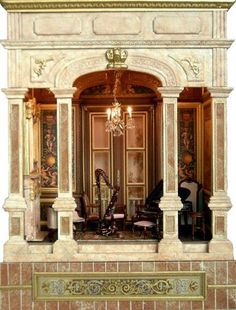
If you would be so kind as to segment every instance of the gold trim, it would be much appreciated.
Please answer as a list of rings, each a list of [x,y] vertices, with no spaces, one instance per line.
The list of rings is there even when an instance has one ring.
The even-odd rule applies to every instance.
[[[234,1],[187,1],[189,2],[181,1],[157,1],[141,0],[137,1],[133,0],[125,1],[118,0],[96,1],[82,1],[72,0],[68,1],[62,0],[52,1],[42,0],[38,1],[30,0],[26,1],[22,0],[21,1],[13,0],[0,0],[0,4],[8,11],[11,12],[50,11],[83,11],[106,10],[115,10],[119,9],[138,10],[144,10],[169,9],[229,9],[234,3]]]
[[[236,289],[236,284],[215,284],[211,285],[208,285],[208,288],[219,289],[225,288],[228,289]]]
[[[2,285],[4,286],[0,286],[0,290],[23,290],[32,289],[32,285],[4,285],[6,286]]]

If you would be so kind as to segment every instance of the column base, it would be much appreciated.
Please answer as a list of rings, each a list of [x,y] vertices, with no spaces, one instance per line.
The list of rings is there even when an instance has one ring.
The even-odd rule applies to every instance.
[[[173,260],[178,259],[179,259],[179,256],[183,254],[183,246],[182,242],[178,239],[169,239],[165,238],[160,241],[158,245],[158,253],[170,256],[170,252],[173,256]]]
[[[230,260],[234,259],[233,252],[233,246],[230,240],[217,240],[213,239],[209,242],[208,249],[210,254],[215,254],[215,255],[219,254],[221,258],[221,259]],[[224,256],[222,259],[222,255]]]
[[[7,258],[16,256],[16,257],[20,255],[21,256],[25,254],[26,256],[29,252],[29,248],[28,244],[25,240],[21,240],[17,241],[18,240],[13,240],[9,239],[4,245],[4,257],[8,257]]]
[[[73,197],[68,197],[64,196],[66,197],[57,197],[54,202],[53,207],[53,209],[59,212],[62,212],[73,211],[77,206]]]
[[[5,201],[3,207],[5,211],[12,212],[19,212],[23,211],[24,212],[26,210],[27,206],[25,199],[20,195],[15,195],[11,194]]]
[[[57,240],[53,245],[53,254],[57,256],[57,259],[62,259],[64,256],[66,261],[71,257],[71,258],[78,253],[78,245],[76,241],[74,240]]]

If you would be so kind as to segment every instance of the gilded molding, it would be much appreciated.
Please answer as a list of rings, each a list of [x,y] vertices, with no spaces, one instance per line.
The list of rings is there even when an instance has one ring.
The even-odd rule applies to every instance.
[[[54,1],[52,0],[47,1],[43,0],[39,1],[27,0],[23,1],[11,0],[2,0],[0,3],[7,11],[12,12],[20,12],[43,11],[77,11],[110,10],[122,9],[137,10],[141,10],[170,9],[229,9],[233,5],[234,1],[190,1],[186,2],[182,1],[136,1],[132,0],[126,1],[110,1],[79,1],[73,0],[69,1],[61,0]]]
[[[32,285],[4,285],[0,286],[0,291],[3,290],[15,290],[13,291],[18,290],[30,290],[32,289]]]

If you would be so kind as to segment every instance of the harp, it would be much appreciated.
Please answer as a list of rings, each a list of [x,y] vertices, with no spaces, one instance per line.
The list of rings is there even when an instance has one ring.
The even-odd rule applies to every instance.
[[[101,188],[101,177],[105,182],[106,186],[108,186],[113,192],[111,198],[105,211],[101,225],[101,230],[97,233],[108,236],[118,230],[117,229],[115,223],[115,221],[112,221],[115,209],[115,205],[117,201],[120,188],[119,186],[114,186],[110,183],[109,179],[104,170],[103,170],[99,168],[95,170],[95,179],[97,188],[98,202],[99,206],[100,204],[100,210],[102,205]],[[110,216],[111,220],[108,226],[107,224],[107,220],[106,220]]]

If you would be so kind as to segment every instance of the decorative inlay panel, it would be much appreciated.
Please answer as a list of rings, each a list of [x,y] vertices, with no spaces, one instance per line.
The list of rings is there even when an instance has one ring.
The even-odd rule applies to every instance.
[[[68,121],[69,123],[68,116],[68,105],[66,104],[60,104],[60,109],[59,107],[60,115],[60,136],[59,151],[61,156],[60,161],[60,175],[62,176],[59,181],[59,187],[62,192],[66,192],[69,191],[69,182],[68,184],[69,176],[69,172],[68,167],[69,163],[68,162],[69,158],[68,149],[68,134],[69,136],[68,127]]]
[[[174,130],[173,126],[174,122],[174,104],[168,104],[167,107],[167,156],[167,183],[167,192],[171,192],[175,191],[175,163],[174,152],[175,154],[174,147]]]
[[[20,234],[20,218],[18,217],[12,217],[11,219],[10,226],[11,224],[10,231],[10,235],[13,236],[19,236]]]
[[[76,273],[34,273],[33,294],[35,300],[102,300],[100,299],[108,300],[112,299],[141,300],[170,299],[178,299],[203,300],[206,295],[206,276],[204,272],[180,272],[138,273]]]
[[[175,217],[173,216],[166,216],[166,232],[169,233],[174,233],[175,231]]]
[[[20,177],[19,174],[19,112],[19,105],[14,103],[11,107],[10,121],[11,139],[10,149],[11,155],[11,193],[18,193],[20,189],[19,188]]]
[[[216,221],[215,230],[215,234],[223,234],[225,231],[224,227],[225,225],[224,216],[217,216],[215,220]]]
[[[224,164],[224,143],[225,145],[224,136],[224,102],[220,102],[216,104],[216,108],[217,128],[217,142],[216,140],[217,146],[217,153],[216,151],[217,161],[216,163],[217,167],[217,180],[216,182],[217,190],[224,190],[224,177],[225,173]]]
[[[69,235],[70,231],[70,224],[69,217],[66,217],[64,216],[60,218],[61,232],[62,235]]]

